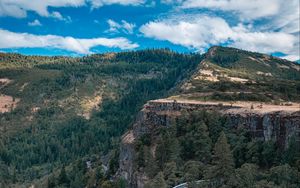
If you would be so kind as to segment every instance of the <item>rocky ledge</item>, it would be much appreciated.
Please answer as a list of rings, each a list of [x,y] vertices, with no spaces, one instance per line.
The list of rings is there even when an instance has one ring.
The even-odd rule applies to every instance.
[[[134,163],[135,153],[134,142],[143,135],[153,131],[160,126],[170,126],[172,122],[184,112],[189,112],[197,110],[212,110],[217,111],[228,118],[230,126],[234,128],[241,125],[249,129],[253,137],[257,139],[266,141],[271,140],[275,140],[283,150],[287,147],[288,141],[294,134],[300,142],[300,105],[293,103],[285,105],[276,105],[248,102],[237,102],[233,103],[227,102],[211,102],[184,100],[177,100],[161,99],[159,100],[149,101],[140,112],[136,120],[132,130],[129,131],[123,136],[120,151],[120,167],[117,175],[126,179],[130,183],[131,187],[137,187],[142,188],[147,176],[143,174],[134,171]]]

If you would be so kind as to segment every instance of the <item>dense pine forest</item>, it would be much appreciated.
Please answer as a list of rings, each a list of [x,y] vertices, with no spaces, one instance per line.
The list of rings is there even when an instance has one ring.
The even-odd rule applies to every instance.
[[[154,132],[142,136],[136,144],[137,156],[135,160],[136,165],[135,169],[143,169],[151,179],[145,186],[146,188],[160,187],[165,188],[174,186],[184,182],[188,182],[188,187],[197,188],[219,187],[238,188],[295,188],[300,186],[300,150],[295,137],[290,140],[288,149],[284,151],[273,141],[266,142],[261,140],[255,140],[247,129],[242,126],[233,129],[229,125],[229,120],[223,117],[216,112],[200,111],[195,111],[191,114],[185,113],[173,123],[172,126],[159,128]],[[151,148],[155,143],[156,149],[155,158],[151,154]]]
[[[175,87],[176,83],[188,75],[198,64],[201,60],[202,56],[194,54],[179,54],[166,49],[161,50],[148,50],[133,52],[125,52],[114,54],[94,55],[81,58],[53,57],[25,56],[14,54],[1,54],[1,67],[0,74],[2,78],[13,80],[10,84],[1,86],[1,94],[20,100],[16,107],[8,112],[0,114],[0,126],[1,130],[0,137],[0,180],[2,187],[26,187],[35,183],[39,187],[80,187],[89,186],[108,187],[113,185],[108,181],[114,174],[117,168],[118,146],[120,136],[128,129],[142,105],[148,100],[165,96],[171,88]],[[100,94],[102,99],[98,107],[91,109],[89,117],[84,117],[78,110],[84,97],[93,97]],[[109,172],[102,168],[101,157],[109,164]],[[92,161],[91,170],[87,170],[85,161]]]

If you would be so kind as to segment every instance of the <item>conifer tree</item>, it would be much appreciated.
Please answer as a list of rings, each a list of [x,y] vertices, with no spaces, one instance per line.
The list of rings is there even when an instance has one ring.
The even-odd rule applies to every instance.
[[[69,184],[69,180],[66,173],[65,168],[65,166],[63,166],[59,175],[59,177],[58,181],[59,185],[63,184],[67,184],[65,185]]]
[[[233,156],[230,149],[230,145],[228,144],[226,136],[224,132],[222,131],[215,145],[214,150],[213,156],[213,160],[212,162],[214,166],[210,169],[209,178],[217,185],[215,186],[219,186],[225,183],[229,178],[234,171],[234,163]]]
[[[155,177],[154,179],[149,182],[149,183],[145,185],[145,188],[167,188],[167,185],[164,179],[164,177],[162,172],[159,172]]]

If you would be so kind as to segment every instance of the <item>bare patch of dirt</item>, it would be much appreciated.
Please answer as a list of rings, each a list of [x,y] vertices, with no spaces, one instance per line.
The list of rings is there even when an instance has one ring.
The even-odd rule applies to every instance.
[[[289,66],[277,64],[277,67],[284,69],[290,69],[290,67]]]
[[[0,78],[0,89],[5,86],[12,82],[13,81],[7,78]]]
[[[181,87],[181,89],[186,90],[186,91],[192,89],[196,87],[194,86],[190,83],[184,83]]]
[[[28,83],[24,83],[20,88],[19,92],[20,90],[20,92],[24,91],[25,87],[29,84]]]
[[[234,82],[245,83],[249,81],[248,79],[237,77],[233,77],[229,76],[226,74],[222,73],[218,70],[210,70],[210,69],[206,67],[202,67],[204,68],[199,71],[199,74],[194,77],[195,80],[204,80],[212,82],[219,82],[222,77],[227,79],[232,82]]]
[[[91,97],[85,97],[80,101],[80,105],[82,109],[82,113],[81,115],[87,119],[89,119],[91,115],[92,110],[95,109],[99,109],[99,105],[102,101],[102,96],[98,94]]]
[[[200,80],[205,80],[213,82],[218,82],[219,80],[216,75],[215,76],[212,70],[205,69],[201,69],[203,70],[200,70],[199,75],[198,75],[193,79]]]
[[[300,66],[295,64],[292,64],[292,68],[297,69],[295,70],[300,71]]]
[[[130,144],[134,142],[135,138],[132,130],[128,132],[123,136],[122,141],[122,142],[126,144]]]
[[[245,83],[249,81],[250,80],[242,78],[236,77],[227,77],[229,76],[225,77],[230,79],[230,81],[234,82]]]
[[[259,71],[257,71],[256,73],[257,75],[270,76],[274,76],[270,73],[267,73]]]
[[[0,113],[3,113],[12,111],[17,105],[17,104],[20,100],[21,99],[11,97],[11,96],[4,95],[0,95]]]

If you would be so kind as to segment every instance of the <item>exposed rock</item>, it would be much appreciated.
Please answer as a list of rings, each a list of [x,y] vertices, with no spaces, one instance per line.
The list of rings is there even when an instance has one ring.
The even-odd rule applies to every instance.
[[[135,141],[143,135],[155,131],[156,128],[160,126],[170,126],[172,122],[184,112],[188,112],[198,110],[211,110],[218,111],[225,116],[228,117],[229,125],[234,128],[241,125],[249,129],[251,134],[255,139],[267,141],[270,140],[275,140],[282,149],[286,148],[289,139],[292,135],[296,135],[299,139],[300,121],[300,111],[294,110],[282,111],[274,109],[264,111],[252,110],[243,106],[224,103],[223,105],[212,102],[186,102],[166,100],[157,100],[155,101],[149,101],[140,112],[134,125],[132,130],[128,132],[123,136],[120,151],[120,167],[118,173],[118,175],[126,179],[129,183],[131,188],[132,187],[144,188],[144,184],[148,179],[148,178],[143,171],[135,170],[134,161],[136,156],[135,147]]]

